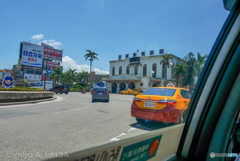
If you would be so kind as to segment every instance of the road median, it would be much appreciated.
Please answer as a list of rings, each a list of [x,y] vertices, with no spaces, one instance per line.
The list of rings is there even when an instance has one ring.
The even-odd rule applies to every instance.
[[[0,105],[7,103],[12,103],[34,101],[39,101],[49,99],[54,99],[54,93],[52,92],[42,92],[36,91],[38,92],[32,91],[0,91]]]

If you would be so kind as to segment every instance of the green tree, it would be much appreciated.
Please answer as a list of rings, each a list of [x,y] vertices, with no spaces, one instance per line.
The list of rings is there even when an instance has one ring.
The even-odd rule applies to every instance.
[[[167,77],[167,68],[170,68],[171,66],[171,62],[169,61],[173,59],[173,55],[171,54],[167,54],[167,52],[162,56],[162,60],[160,61],[160,65],[163,64],[163,79],[164,77],[166,81]]]
[[[195,63],[196,76],[198,76],[198,78],[201,73],[204,65],[206,61],[206,58],[209,56],[206,55],[202,56],[198,51],[197,55],[197,59]]]
[[[83,72],[79,72],[76,76],[77,82],[87,82],[88,80],[88,76],[89,78],[88,72],[87,72],[83,70],[81,71]]]
[[[50,80],[51,78],[54,82],[55,85],[57,83],[55,82],[60,82],[61,79],[63,74],[61,67],[58,67],[54,70],[53,71],[50,76]]]
[[[98,54],[94,52],[93,52],[90,50],[86,50],[88,53],[83,56],[87,59],[85,60],[89,60],[90,62],[90,83],[91,81],[91,76],[92,64],[93,60],[97,59],[98,61],[97,55],[98,57]]]
[[[174,76],[176,78],[177,86],[178,87],[179,78],[183,77],[181,76],[186,76],[187,72],[187,66],[183,63],[181,63],[177,65],[174,69],[175,73]]]
[[[77,74],[76,69],[72,70],[71,68],[66,72],[69,74],[67,74],[69,82],[68,84],[72,86],[73,84],[76,80],[76,76]]]
[[[184,59],[187,63],[187,77],[185,77],[185,82],[184,80],[185,84],[184,82],[185,85],[190,85],[191,88],[194,83],[194,78],[196,75],[195,68],[196,58],[195,58],[193,53],[191,52],[186,56],[185,55]]]

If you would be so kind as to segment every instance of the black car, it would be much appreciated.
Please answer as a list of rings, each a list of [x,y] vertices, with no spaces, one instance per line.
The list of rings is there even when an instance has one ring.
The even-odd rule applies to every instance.
[[[58,93],[61,94],[63,93],[68,94],[69,91],[70,93],[70,89],[68,85],[59,85],[55,86],[51,89],[49,90],[55,92],[57,95]]]

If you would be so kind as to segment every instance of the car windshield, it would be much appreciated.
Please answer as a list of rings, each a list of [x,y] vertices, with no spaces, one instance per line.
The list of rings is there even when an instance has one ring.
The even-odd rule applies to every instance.
[[[107,91],[107,89],[105,88],[97,88],[96,91]]]
[[[4,93],[12,98],[11,100],[0,98],[0,160],[42,160],[66,156],[75,152],[139,136],[143,134],[151,134],[155,131],[184,123],[183,115],[187,110],[190,103],[192,94],[196,91],[196,86],[214,43],[229,13],[223,6],[222,1],[216,0],[205,0],[201,1],[187,0],[183,1],[175,0],[134,0],[88,0],[65,1],[57,0],[42,1],[32,0],[2,0],[0,6],[1,32],[0,41],[0,93]],[[158,96],[169,96],[173,102],[158,102],[154,99]],[[105,153],[107,160],[114,160],[111,149]],[[113,154],[120,154],[116,160],[120,160],[123,147],[119,150],[117,146]],[[181,94],[175,95],[177,87],[186,90]],[[126,160],[134,160],[131,156],[134,152],[129,151]],[[143,152],[147,152],[148,145],[142,145]],[[174,85],[168,88],[167,84]],[[159,111],[167,112],[158,114]],[[18,94],[24,91],[24,95]],[[170,117],[174,114],[174,118]]]
[[[173,96],[175,94],[176,90],[177,89],[162,88],[152,88],[150,89],[149,89],[142,93],[142,95],[152,95],[167,96]]]

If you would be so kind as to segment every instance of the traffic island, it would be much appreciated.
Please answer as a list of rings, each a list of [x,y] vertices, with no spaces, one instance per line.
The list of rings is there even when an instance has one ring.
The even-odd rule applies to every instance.
[[[19,102],[30,101],[39,100],[54,99],[54,93],[52,92],[48,92],[32,91],[0,91],[0,104],[3,103]]]

